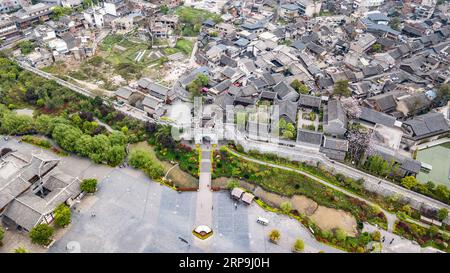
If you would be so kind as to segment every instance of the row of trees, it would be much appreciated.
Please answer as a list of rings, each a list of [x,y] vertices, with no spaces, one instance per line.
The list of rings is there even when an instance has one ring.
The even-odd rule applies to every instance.
[[[117,165],[123,161],[126,155],[125,150],[125,146],[127,143],[127,138],[125,134],[119,131],[115,131],[109,135],[101,134],[92,136],[86,132],[92,132],[96,126],[92,127],[92,122],[87,122],[81,123],[85,133],[79,128],[73,125],[73,122],[62,117],[53,117],[46,115],[41,115],[35,120],[31,117],[22,115],[18,115],[10,111],[0,104],[0,133],[8,135],[18,135],[34,133],[38,133],[52,137],[65,151],[77,153],[81,156],[88,157],[97,163],[107,163],[113,166]]]
[[[403,187],[407,188],[426,195],[430,196],[435,199],[439,200],[447,204],[450,204],[450,190],[446,186],[441,184],[436,186],[433,182],[430,181],[424,184],[419,182],[414,176],[407,176],[402,178],[400,182]]]

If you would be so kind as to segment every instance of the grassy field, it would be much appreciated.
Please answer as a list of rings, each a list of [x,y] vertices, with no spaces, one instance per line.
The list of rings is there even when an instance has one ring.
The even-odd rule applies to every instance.
[[[175,47],[171,48],[170,47],[164,48],[162,49],[163,53],[167,55],[171,55],[176,53],[181,52],[187,56],[191,56],[190,55],[193,49],[193,42],[189,40],[184,39],[180,39],[178,40],[177,41]]]
[[[208,19],[211,19],[217,23],[221,21],[220,15],[201,9],[196,9],[191,7],[181,6],[175,10],[175,14],[178,15],[182,24],[181,33],[184,36],[196,36],[199,32],[202,22]]]

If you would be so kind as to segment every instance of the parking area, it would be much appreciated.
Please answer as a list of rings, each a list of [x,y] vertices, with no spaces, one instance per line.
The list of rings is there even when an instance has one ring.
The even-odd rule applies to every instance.
[[[80,246],[80,252],[202,252],[206,250],[213,252],[289,252],[296,238],[302,238],[305,242],[307,252],[316,252],[322,250],[329,252],[337,252],[338,250],[319,243],[296,221],[287,217],[264,211],[255,204],[248,206],[241,203],[235,209],[234,202],[226,191],[213,194],[213,227],[214,235],[201,244],[207,244],[207,248],[195,246],[194,240],[199,240],[190,233],[195,226],[197,193],[193,192],[178,193],[168,188],[152,182],[139,172],[128,169],[116,169],[109,173],[100,184],[99,192],[94,196],[87,197],[74,212],[72,224],[67,233],[55,243],[49,252],[70,252],[67,247],[75,243]],[[273,227],[279,229],[281,233],[281,239],[279,245],[270,244],[267,239],[268,234]],[[255,222],[258,215],[267,218],[270,222],[269,226],[263,226]]]
[[[180,193],[152,181],[141,172],[130,168],[112,168],[107,166],[94,164],[89,160],[73,156],[62,157],[59,167],[62,171],[81,179],[92,177],[99,179],[99,191],[93,196],[87,196],[73,208],[71,225],[61,232],[57,233],[56,242],[48,251],[53,253],[64,252],[205,252],[290,252],[296,238],[305,240],[305,252],[339,252],[338,250],[315,241],[310,232],[298,222],[285,216],[265,211],[254,203],[249,206],[239,203],[236,208],[227,191],[213,193],[212,224],[214,235],[200,244],[207,247],[200,247],[193,241],[198,239],[191,234],[195,226],[198,192],[186,192]],[[6,141],[2,138],[0,142],[0,148],[8,147],[23,153],[27,151],[39,152],[41,149],[25,143],[18,143],[16,138]],[[282,235],[279,244],[275,245],[268,241],[268,233],[273,229],[278,229]],[[268,226],[262,226],[255,221],[258,216],[266,218],[270,222]],[[11,231],[13,236],[19,236],[27,242],[27,235]],[[34,252],[47,251],[41,247],[35,250],[31,247],[26,248]]]

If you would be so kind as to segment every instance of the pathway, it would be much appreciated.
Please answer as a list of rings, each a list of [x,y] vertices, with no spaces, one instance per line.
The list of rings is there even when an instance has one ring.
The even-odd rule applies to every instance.
[[[209,147],[203,146],[201,150],[200,166],[199,187],[197,198],[196,211],[195,226],[193,229],[199,225],[204,225],[208,226],[212,228],[213,197],[213,193],[210,188],[211,188],[211,151]],[[204,241],[197,238],[195,238],[194,244],[199,247],[205,250],[209,250],[210,244],[204,242],[208,240],[208,239]]]

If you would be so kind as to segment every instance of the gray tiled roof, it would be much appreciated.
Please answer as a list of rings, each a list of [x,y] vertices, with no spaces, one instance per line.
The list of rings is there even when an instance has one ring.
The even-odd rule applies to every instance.
[[[360,107],[361,111],[360,119],[374,124],[381,124],[386,126],[393,127],[396,120],[396,118],[392,116],[371,109],[366,107]]]
[[[142,78],[140,79],[139,79],[137,83],[139,86],[139,87],[143,88],[147,88],[147,87],[151,82],[151,80],[147,78]]]
[[[328,102],[327,111],[327,121],[329,122],[335,120],[339,120],[345,124],[347,123],[347,119],[346,115],[343,110],[341,102],[337,100],[332,100]]]
[[[348,151],[348,145],[349,145],[347,140],[333,138],[325,136],[324,135],[323,147],[329,149],[340,151]]]
[[[121,87],[116,91],[115,95],[127,99],[133,94],[133,90],[131,88],[127,87]]]
[[[289,99],[293,101],[296,100],[299,96],[297,92],[290,86],[285,82],[283,81],[273,87],[273,91],[277,93],[278,98],[282,100],[287,99]]]
[[[299,101],[299,106],[305,106],[317,108],[320,108],[321,104],[321,98],[319,97],[309,95],[301,94],[300,95]]]
[[[445,119],[444,115],[441,113],[428,113],[414,118],[406,121],[403,123],[410,126],[415,137],[422,137],[443,132],[449,131],[449,125]]]
[[[287,121],[292,123],[294,124],[296,123],[297,109],[297,103],[287,99],[288,100],[281,100],[275,99],[275,104],[279,106],[279,112],[280,118],[284,117],[288,119]]]
[[[297,134],[297,142],[302,142],[311,144],[316,145],[321,145],[322,139],[323,134],[319,132],[316,132],[302,129],[298,129]]]
[[[161,100],[158,99],[151,96],[145,96],[144,101],[143,99],[142,105],[150,108],[155,109],[161,104]]]

